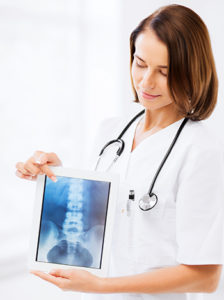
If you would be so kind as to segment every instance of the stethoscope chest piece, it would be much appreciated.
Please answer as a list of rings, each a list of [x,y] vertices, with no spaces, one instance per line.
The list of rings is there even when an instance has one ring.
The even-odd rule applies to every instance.
[[[150,210],[151,209],[157,204],[158,200],[157,196],[153,193],[150,194],[148,193],[144,195],[140,198],[139,203],[139,208],[144,211]]]
[[[172,150],[182,130],[188,120],[188,117],[185,117],[180,126],[172,142],[155,175],[153,179],[150,187],[147,194],[144,195],[140,198],[139,203],[139,208],[143,211],[147,211],[152,209],[157,204],[158,200],[157,196],[152,192],[156,181],[159,174],[170,153]],[[145,112],[145,110],[143,110],[134,117],[126,126],[122,131],[118,137],[118,138],[109,142],[102,148],[96,163],[95,169],[96,171],[100,161],[105,149],[110,145],[115,143],[120,145],[119,146],[115,157],[107,169],[109,171],[112,166],[118,159],[121,155],[124,149],[125,145],[124,141],[122,138],[125,133],[135,120]],[[127,211],[129,215],[129,213],[131,205],[134,199],[132,193],[129,196],[127,207]]]

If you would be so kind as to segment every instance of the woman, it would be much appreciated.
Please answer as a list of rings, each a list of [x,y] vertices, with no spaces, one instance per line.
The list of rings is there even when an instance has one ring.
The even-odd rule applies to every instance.
[[[84,299],[173,299],[198,299],[198,293],[209,293],[216,290],[220,277],[223,260],[222,253],[223,203],[223,155],[220,145],[201,121],[209,117],[213,111],[216,104],[218,87],[216,71],[207,28],[198,15],[189,8],[179,5],[170,5],[161,8],[142,21],[132,33],[130,39],[131,63],[131,76],[135,99],[145,110],[144,114],[136,118],[124,135],[125,147],[123,154],[110,169],[120,174],[121,182],[116,217],[109,274],[109,278],[100,278],[84,271],[55,270],[47,274],[33,270],[34,274],[64,289],[98,294],[85,294]],[[54,180],[56,178],[47,165],[60,165],[60,161],[56,154],[38,151],[26,163],[17,163],[17,176],[28,179],[35,179],[37,174],[44,173]],[[180,126],[182,130],[153,186],[154,208],[145,211],[139,200],[145,194]],[[98,151],[111,139],[116,138],[130,119],[119,121],[111,120],[102,126],[97,145]],[[103,170],[111,163],[111,151],[107,151],[98,168]],[[127,207],[127,201],[130,190],[134,190],[136,201],[132,202],[132,207]],[[190,292],[190,298],[186,297]]]

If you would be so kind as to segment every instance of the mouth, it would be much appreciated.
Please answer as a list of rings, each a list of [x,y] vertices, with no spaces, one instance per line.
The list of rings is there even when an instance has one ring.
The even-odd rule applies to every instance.
[[[140,94],[143,98],[147,99],[152,100],[160,96],[161,95],[154,95],[146,93],[142,91],[141,90]]]

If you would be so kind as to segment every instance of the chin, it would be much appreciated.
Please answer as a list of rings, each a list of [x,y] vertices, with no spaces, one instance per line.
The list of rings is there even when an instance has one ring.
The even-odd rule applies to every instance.
[[[172,102],[164,103],[160,103],[156,102],[156,98],[155,101],[151,100],[141,99],[139,96],[139,104],[143,106],[146,109],[152,111],[164,108],[167,106],[169,106],[173,103]]]
[[[147,100],[139,99],[139,104],[141,104],[145,109],[153,111],[154,110],[156,110],[162,107],[164,107],[155,103],[149,103],[149,101]]]

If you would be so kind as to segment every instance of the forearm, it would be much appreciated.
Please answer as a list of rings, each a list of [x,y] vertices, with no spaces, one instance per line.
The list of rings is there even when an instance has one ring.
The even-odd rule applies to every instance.
[[[101,282],[100,289],[100,293],[171,293],[212,292],[216,288],[217,276],[217,271],[214,272],[214,267],[216,271],[218,266],[195,266],[180,265],[172,267],[164,268],[149,272],[136,275],[130,276],[111,278],[103,278]],[[221,274],[221,265],[219,271],[218,273]]]

